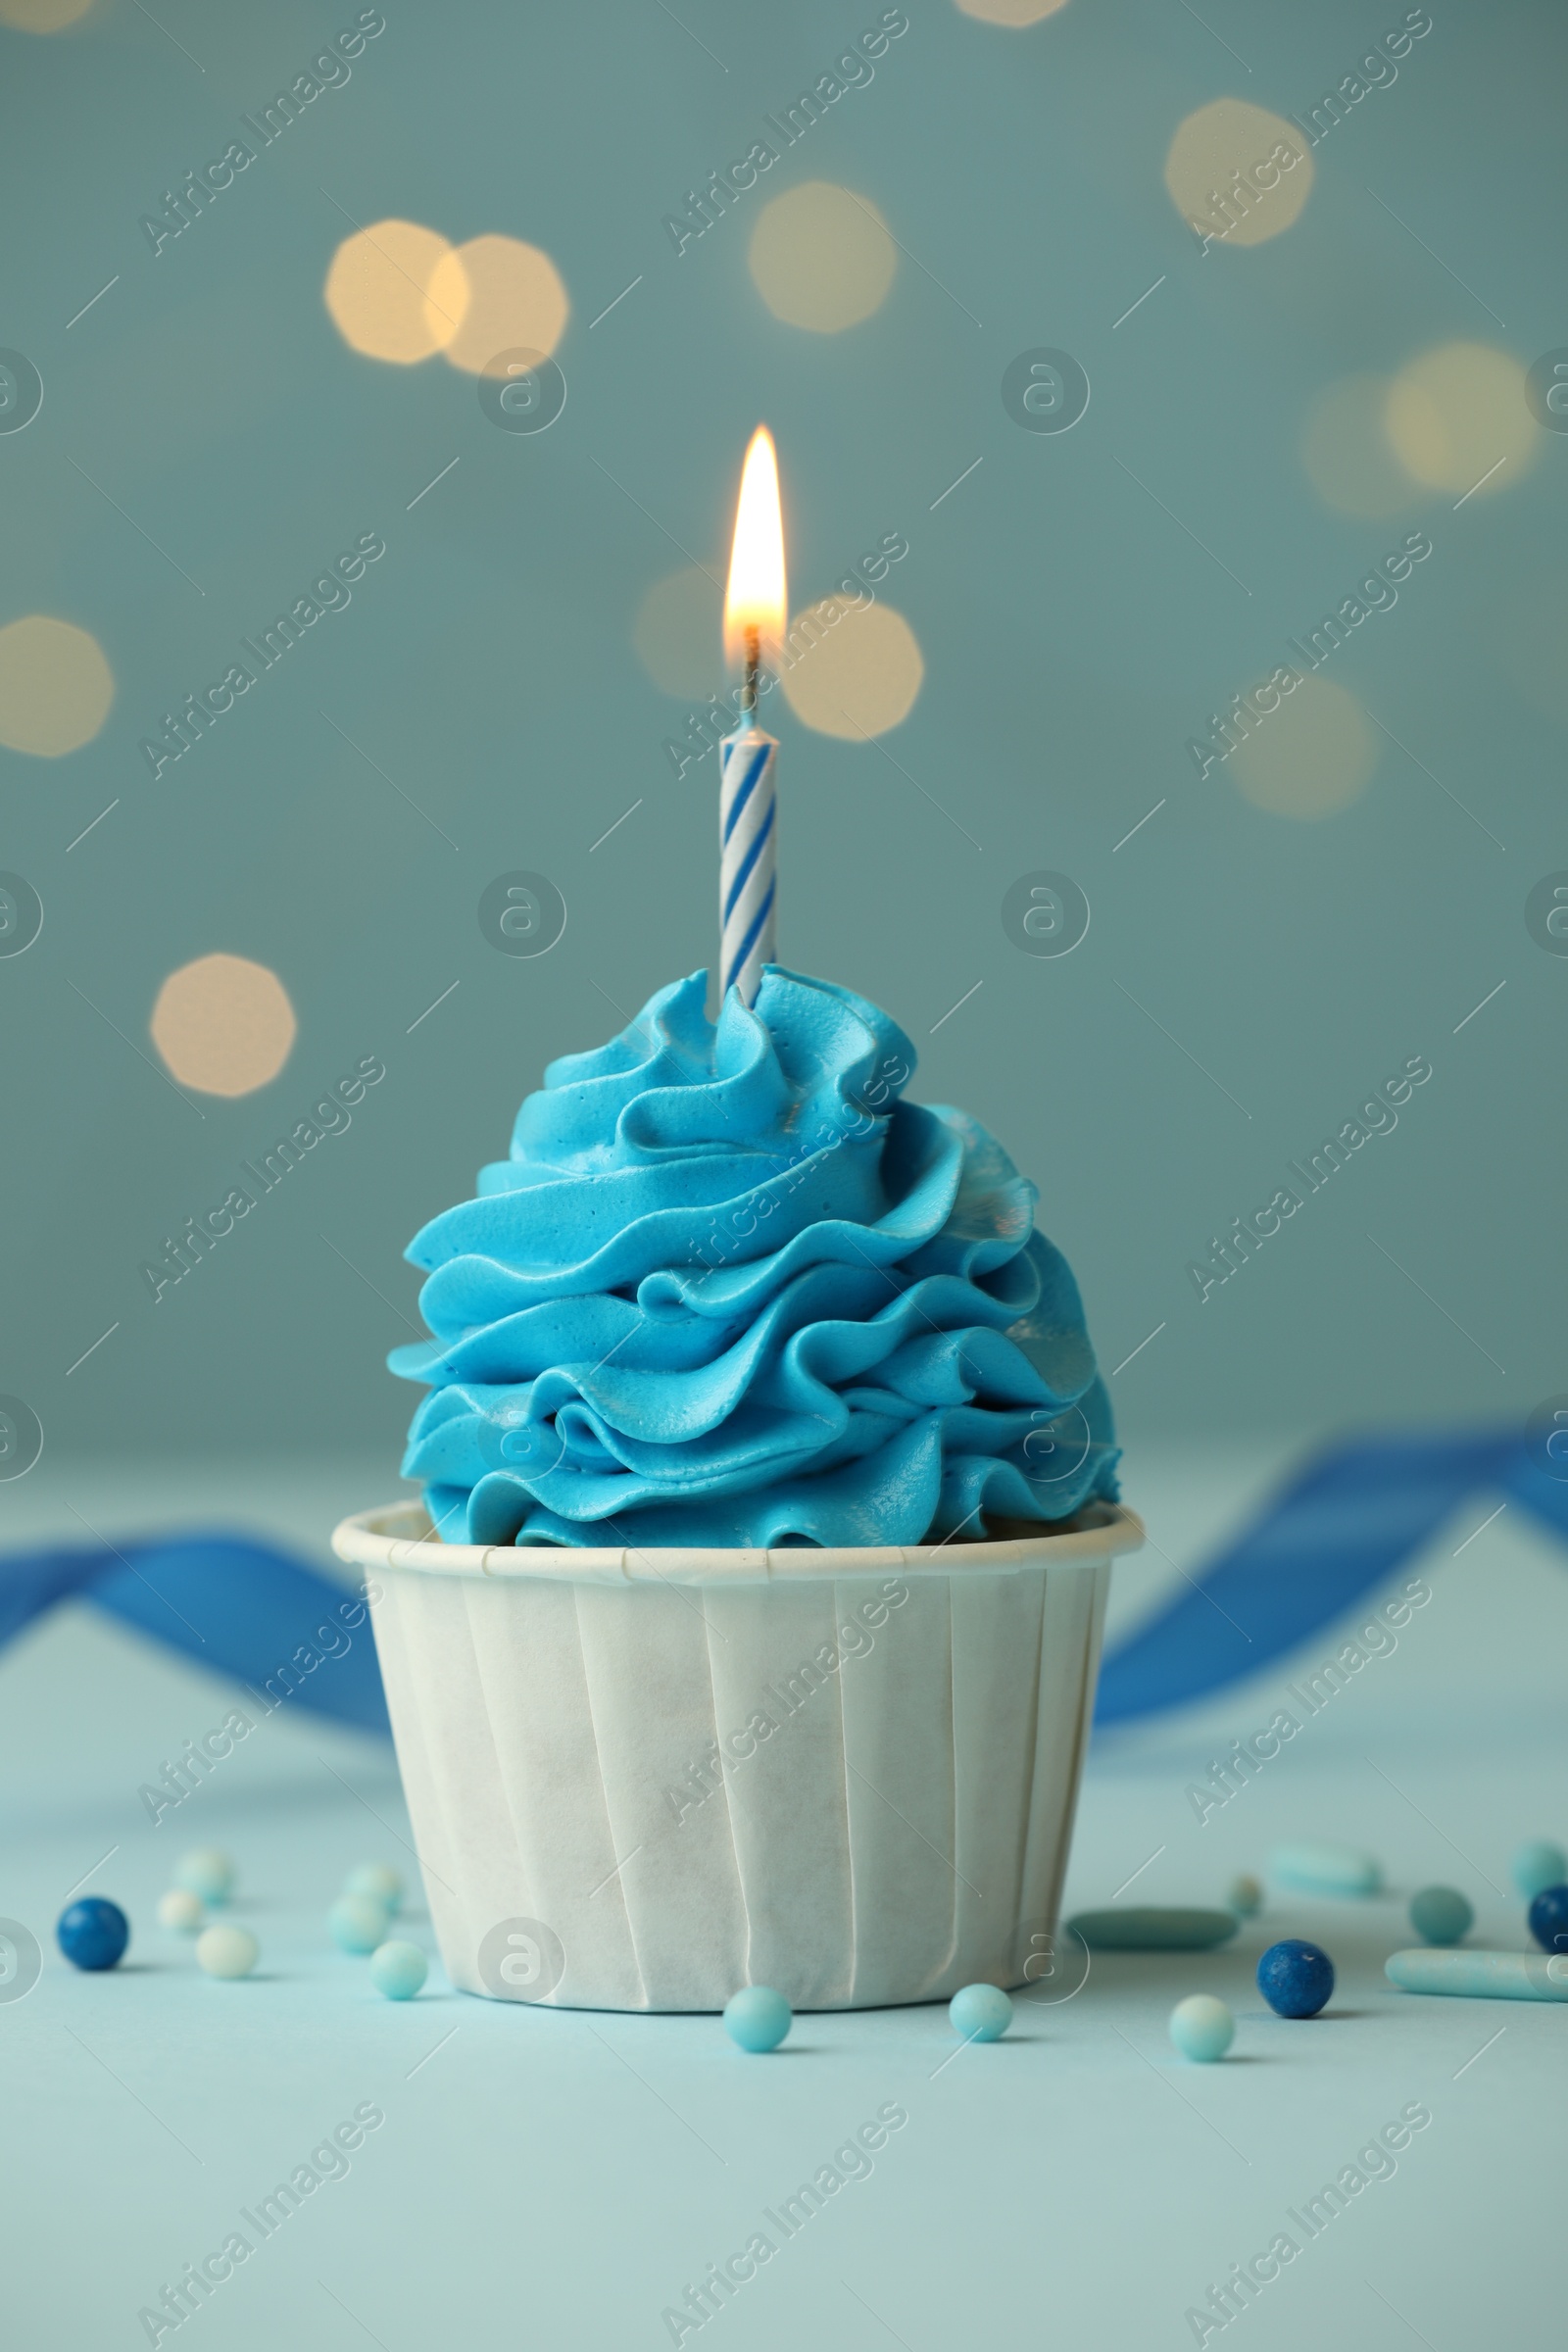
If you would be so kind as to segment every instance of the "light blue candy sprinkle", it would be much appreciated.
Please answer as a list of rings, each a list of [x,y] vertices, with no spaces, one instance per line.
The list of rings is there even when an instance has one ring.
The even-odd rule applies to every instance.
[[[726,2032],[739,2048],[757,2054],[773,2051],[785,2038],[794,2020],[790,2005],[781,1993],[763,1984],[745,1987],[731,1997],[722,2014]]]
[[[1382,1883],[1381,1868],[1374,1856],[1358,1848],[1325,1841],[1305,1841],[1276,1848],[1269,1858],[1269,1876],[1279,1884],[1300,1891],[1360,1897],[1377,1892]]]
[[[1438,1950],[1419,1948],[1393,1953],[1384,1965],[1388,1981],[1413,1993],[1547,2001],[1568,2001],[1568,1968],[1558,1956],[1501,1950]]]
[[[384,1862],[368,1862],[354,1867],[344,1882],[345,1894],[368,1897],[378,1903],[391,1915],[400,1907],[405,1888],[403,1875],[394,1867]]]
[[[1568,1857],[1560,1846],[1548,1840],[1537,1839],[1525,1842],[1514,1853],[1511,1863],[1511,1873],[1518,1891],[1528,1901],[1546,1887],[1568,1883]]]
[[[423,1985],[428,1971],[424,1953],[412,1943],[401,1940],[389,1940],[379,1945],[371,1954],[368,1973],[377,1990],[390,2000],[401,2001],[414,1997]]]
[[[1195,1994],[1182,1999],[1171,2013],[1168,2029],[1171,2041],[1181,2054],[1194,2062],[1210,2063],[1220,2060],[1231,2045],[1235,2030],[1233,2015],[1226,2004],[1213,1995]]]
[[[1411,1926],[1428,1945],[1442,1946],[1456,1944],[1474,1924],[1474,1908],[1461,1891],[1446,1886],[1433,1886],[1421,1889],[1411,1899],[1408,1910]]]
[[[1004,2034],[1012,2019],[1012,2003],[1005,1990],[987,1983],[976,1983],[962,1988],[953,1996],[949,2006],[949,2019],[954,2031],[965,2040],[994,2042]]]
[[[327,1931],[342,1951],[357,1955],[370,1954],[385,1940],[388,1920],[384,1906],[363,1895],[343,1895],[333,1903],[327,1913]]]
[[[186,1851],[175,1864],[174,1881],[177,1886],[194,1894],[209,1906],[224,1903],[231,1892],[235,1878],[234,1864],[229,1856],[217,1848],[201,1848]]]

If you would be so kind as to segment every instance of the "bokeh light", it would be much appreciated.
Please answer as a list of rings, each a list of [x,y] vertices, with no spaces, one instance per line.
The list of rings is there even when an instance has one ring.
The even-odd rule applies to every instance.
[[[78,22],[94,4],[94,0],[0,0],[0,24],[11,28],[43,34],[61,30]]]
[[[150,1024],[153,1040],[174,1080],[197,1091],[228,1098],[242,1097],[269,1083],[284,1067],[298,1027],[288,995],[274,973],[267,967],[234,955],[215,953],[196,959],[170,974],[160,990]]]
[[[640,603],[633,627],[634,650],[648,674],[664,692],[691,701],[701,700],[716,689],[721,663],[723,595],[720,581],[694,565],[666,575],[650,586]]]
[[[1229,757],[1226,765],[1239,790],[1254,805],[1274,814],[1299,820],[1319,819],[1343,809],[1361,795],[1376,769],[1377,737],[1356,699],[1341,685],[1308,674]]]
[[[1054,14],[1066,4],[1066,0],[956,0],[960,12],[989,24],[1018,28],[1029,26]]]
[[[1305,134],[1281,117],[1246,101],[1223,97],[1196,111],[1179,124],[1166,159],[1165,181],[1175,207],[1197,233],[1232,246],[1250,246],[1266,241],[1289,227],[1300,213],[1313,183],[1314,170]]]
[[[426,359],[452,341],[463,321],[462,303],[447,299],[440,308],[429,299],[433,277],[452,249],[447,239],[431,229],[401,219],[386,219],[347,238],[335,251],[323,291],[327,309],[344,339],[359,353],[407,366]],[[466,280],[460,273],[455,286],[460,298],[466,291]]]
[[[562,278],[550,257],[536,246],[503,234],[484,234],[443,254],[430,276],[425,301],[429,329],[450,364],[478,375],[499,356],[524,347],[550,357],[564,333],[570,306]],[[446,331],[450,319],[458,321],[455,332]]]
[[[1388,436],[1401,463],[1417,481],[1444,491],[1492,493],[1510,487],[1536,454],[1540,434],[1525,401],[1525,368],[1511,355],[1481,343],[1452,342],[1426,353],[1402,369],[1388,390],[1385,417]]]
[[[0,628],[0,742],[15,750],[52,759],[73,752],[93,739],[103,726],[114,698],[114,677],[96,639],[75,625],[47,615],[29,615]]]
[[[860,606],[837,594],[806,609],[791,624],[780,683],[793,713],[815,731],[856,741],[897,727],[912,709],[925,669],[915,635],[905,617],[882,603]]]
[[[804,182],[773,199],[762,211],[753,234],[748,258],[752,276],[767,307],[784,322],[821,333],[836,332],[862,321],[880,307],[893,281],[898,252],[878,208],[843,187],[815,179]]]
[[[1390,378],[1359,374],[1330,384],[1314,402],[1303,435],[1301,454],[1307,476],[1321,498],[1338,512],[1369,518],[1389,517],[1420,501],[1421,491],[1397,460],[1387,433],[1386,416]]]

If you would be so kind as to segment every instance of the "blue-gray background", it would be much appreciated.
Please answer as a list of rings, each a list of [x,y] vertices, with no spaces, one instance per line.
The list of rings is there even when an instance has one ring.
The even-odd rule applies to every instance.
[[[638,665],[630,636],[640,598],[690,552],[719,567],[744,441],[761,416],[779,440],[797,604],[890,529],[911,546],[887,587],[925,654],[924,691],[881,755],[782,721],[781,957],[880,1000],[921,1048],[915,1095],[967,1105],[1041,1184],[1041,1221],[1075,1263],[1106,1367],[1165,1327],[1113,1383],[1128,1438],[1517,1412],[1562,1385],[1551,1263],[1564,1146],[1559,1010],[1568,962],[1540,953],[1522,920],[1530,885],[1568,860],[1548,665],[1562,630],[1563,438],[1517,484],[1467,502],[1416,492],[1396,520],[1356,520],[1324,505],[1299,461],[1305,419],[1327,384],[1469,339],[1532,360],[1561,342],[1563,20],[1544,4],[1445,9],[1402,72],[1325,141],[1301,220],[1264,246],[1201,255],[1161,183],[1177,122],[1225,94],[1295,113],[1335,82],[1402,9],[1078,1],[1024,34],[911,0],[909,33],[740,210],[677,260],[660,220],[879,13],[806,0],[769,12],[707,0],[555,10],[386,0],[386,33],[192,228],[154,259],[137,219],[356,12],[109,3],[55,39],[0,30],[4,267],[0,335],[43,371],[42,414],[0,445],[0,620],[50,612],[92,631],[118,682],[104,731],[63,760],[0,751],[4,856],[44,898],[42,938],[0,971],[6,1183],[0,1389],[27,1399],[60,1451],[178,1455],[296,1446],[394,1451],[414,1397],[379,1368],[416,1310],[404,1242],[504,1148],[517,1102],[554,1054],[599,1043],[657,987],[709,959],[715,926],[714,762],[674,778],[660,747],[685,713]],[[551,254],[571,295],[565,415],[538,438],[497,432],[455,368],[384,366],[346,347],[320,296],[347,216],[526,238]],[[1219,766],[1200,783],[1184,741],[1409,528],[1436,542],[1409,594],[1343,650],[1334,672],[1492,831],[1500,849],[1388,740],[1367,793],[1314,825],[1259,810]],[[889,300],[862,325],[826,337],[780,324],[753,287],[746,249],[762,201],[806,176],[841,182],[878,205],[905,250]],[[300,1016],[289,1063],[261,1093],[192,1110],[83,998],[139,1046],[166,974],[215,950],[270,965]],[[1234,1282],[1200,1305],[1184,1266],[1407,1055],[1436,1072],[1402,1117]],[[354,596],[179,764],[150,778],[137,740],[365,530],[388,545]],[[153,1306],[137,1266],[359,1056],[375,1054],[386,1082],[194,1275]],[[519,866],[551,875],[571,909],[561,946],[535,962],[496,955],[474,919],[485,883]],[[1073,874],[1095,909],[1089,938],[1059,962],[1019,955],[998,912],[1016,876],[1046,866]],[[1019,431],[999,398],[1006,363],[1041,344],[1071,350],[1094,383],[1088,416],[1059,438]],[[441,826],[456,852],[325,724],[326,710]],[[960,815],[975,851],[906,777]]]

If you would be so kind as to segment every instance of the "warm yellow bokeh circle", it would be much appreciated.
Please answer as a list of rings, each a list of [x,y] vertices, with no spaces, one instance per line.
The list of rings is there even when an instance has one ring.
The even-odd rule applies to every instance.
[[[911,709],[923,679],[924,665],[915,635],[905,617],[882,603],[859,606],[844,596],[829,596],[797,615],[790,628],[779,674],[785,697],[795,716],[818,732],[859,741],[896,727]]]
[[[334,255],[325,286],[325,305],[346,341],[368,356],[410,366],[442,351],[454,367],[481,374],[499,355],[528,348],[550,356],[564,333],[570,306],[560,274],[547,253],[525,241],[500,234],[483,234],[456,248],[439,233],[413,222],[389,218],[344,240]]]
[[[1361,796],[1376,766],[1377,745],[1373,730],[1355,698],[1338,683],[1308,674],[1230,756],[1227,764],[1236,786],[1256,806],[1275,814],[1304,821],[1330,816]]]
[[[429,298],[435,273],[452,251],[448,239],[417,223],[388,218],[345,239],[333,255],[324,289],[325,304],[341,335],[356,351],[388,362],[412,366],[452,342],[462,323],[462,307],[433,305]]]
[[[1066,5],[1066,0],[956,0],[960,12],[986,23],[1017,28],[1026,27],[1044,20]]]
[[[11,28],[43,34],[61,30],[79,21],[94,4],[94,0],[0,0],[0,24]]]
[[[116,687],[109,665],[94,637],[74,624],[46,615],[29,615],[0,628],[0,742],[12,749],[43,757],[59,757],[78,749],[98,734],[109,712]]]
[[[1248,247],[1266,241],[1290,226],[1299,215],[1312,186],[1314,171],[1306,135],[1282,118],[1248,101],[1222,97],[1196,111],[1179,124],[1166,159],[1164,178],[1173,204],[1195,232],[1217,243]]]
[[[633,646],[648,675],[663,692],[695,702],[713,692],[720,665],[722,591],[718,580],[695,565],[664,576],[648,588],[639,605],[633,627]]]
[[[430,278],[425,301],[432,331],[440,336],[439,347],[450,364],[473,373],[483,373],[496,357],[524,347],[550,357],[563,335],[570,309],[564,286],[552,259],[537,246],[501,234],[485,234],[448,251],[439,261]],[[449,319],[459,321],[453,333],[444,332]]]
[[[1484,483],[1484,495],[1508,487],[1532,462],[1539,446],[1539,430],[1525,401],[1525,368],[1511,355],[1482,343],[1454,342],[1436,348],[1406,366],[1389,387],[1384,414],[1388,438],[1402,465],[1418,483],[1462,494]]]
[[[219,952],[197,959],[172,972],[161,987],[150,1024],[153,1041],[175,1081],[198,1091],[228,1098],[244,1096],[269,1083],[284,1067],[298,1028],[287,993],[273,971],[249,959]]]
[[[815,179],[788,190],[764,206],[750,242],[749,264],[753,279],[768,308],[784,322],[816,332],[833,333],[860,322],[879,308],[892,284],[897,263],[897,249],[878,208],[846,188]]]

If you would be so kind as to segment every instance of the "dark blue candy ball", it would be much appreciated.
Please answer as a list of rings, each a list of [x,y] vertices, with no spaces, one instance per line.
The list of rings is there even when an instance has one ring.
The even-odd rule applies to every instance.
[[[1529,1907],[1527,1924],[1534,1938],[1546,1952],[1568,1954],[1568,1885],[1556,1885],[1545,1888],[1536,1894]]]
[[[1287,1938],[1270,1946],[1259,1960],[1255,1979],[1267,2003],[1281,2016],[1298,2020],[1315,2016],[1333,1995],[1336,1975],[1331,1959],[1319,1946],[1299,1938]]]
[[[116,1966],[125,1950],[129,1939],[129,1922],[118,1905],[104,1897],[84,1897],[69,1905],[57,1923],[57,1938],[63,1954],[76,1969],[99,1972]]]

